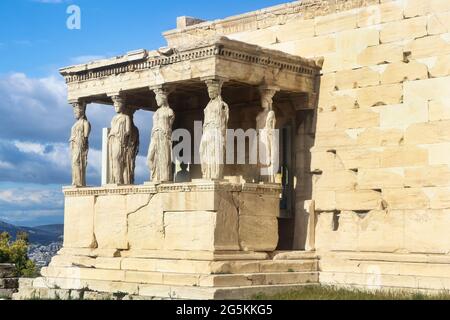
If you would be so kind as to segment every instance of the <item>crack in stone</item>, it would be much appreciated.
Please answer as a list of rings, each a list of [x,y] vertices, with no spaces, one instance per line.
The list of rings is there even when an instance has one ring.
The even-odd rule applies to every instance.
[[[148,198],[147,203],[139,207],[135,210],[131,212],[127,213],[126,217],[127,225],[127,235],[129,231],[129,218],[131,215],[136,213],[148,206],[150,205],[150,203],[154,196],[154,194],[150,194],[149,193]]]

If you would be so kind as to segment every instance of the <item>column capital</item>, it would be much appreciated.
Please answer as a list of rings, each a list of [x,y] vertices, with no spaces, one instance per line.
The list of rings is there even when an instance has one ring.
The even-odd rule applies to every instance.
[[[68,100],[68,103],[74,107],[80,107],[85,109],[87,104],[86,102],[80,99],[70,99],[72,100]]]
[[[167,96],[171,94],[175,89],[173,85],[163,84],[159,84],[161,85],[155,85],[149,86],[149,89],[155,93],[158,92],[167,95]]]
[[[119,94],[120,95],[112,95],[110,96],[112,100],[114,105],[120,104],[124,104],[126,103],[126,99],[123,95]]]
[[[200,80],[208,84],[209,81],[209,83],[220,82],[222,84],[229,81],[229,79],[228,78],[215,75],[214,76],[202,77]]]
[[[112,98],[116,97],[120,97],[124,98],[124,94],[123,91],[113,91],[115,92],[110,92],[106,93],[108,97]]]
[[[262,108],[270,110],[274,109],[273,108],[273,99],[275,95],[278,91],[280,91],[279,87],[271,85],[264,84],[264,85],[259,86],[259,90],[261,98],[261,104]]]
[[[260,92],[273,91],[276,93],[276,92],[280,91],[280,88],[278,86],[266,84],[263,84],[259,86],[259,88]]]

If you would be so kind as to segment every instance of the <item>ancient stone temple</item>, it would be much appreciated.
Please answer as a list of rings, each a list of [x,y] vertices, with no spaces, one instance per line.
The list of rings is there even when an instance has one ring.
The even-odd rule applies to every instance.
[[[450,2],[446,0],[339,0],[327,1],[312,0],[294,2],[216,21],[206,21],[185,17],[177,18],[177,29],[164,33],[168,46],[155,51],[137,50],[121,56],[61,69],[68,86],[68,100],[74,106],[76,120],[71,139],[74,186],[65,188],[65,224],[64,247],[30,288],[21,287],[18,297],[59,293],[68,296],[125,294],[132,298],[171,298],[212,299],[245,298],[260,293],[273,293],[311,284],[345,285],[374,289],[407,289],[437,291],[450,288],[450,72]],[[107,138],[106,184],[96,187],[86,186],[85,172],[90,126],[86,111],[93,102],[116,110]],[[132,119],[137,110],[153,112],[153,125],[148,155],[149,183],[134,185],[135,160],[139,143],[139,131]],[[230,130],[245,132],[256,131],[257,144],[227,135]],[[178,149],[183,144],[186,158],[181,174],[176,169]],[[188,142],[177,139],[175,132],[184,132],[193,138],[199,130],[201,136]],[[251,162],[254,150],[267,161]],[[245,149],[242,163],[234,153]]]

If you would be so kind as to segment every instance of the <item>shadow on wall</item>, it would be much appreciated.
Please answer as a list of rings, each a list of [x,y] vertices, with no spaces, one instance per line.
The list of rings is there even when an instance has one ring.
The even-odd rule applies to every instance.
[[[315,144],[317,119],[318,105],[318,98],[310,108],[304,107],[310,104],[305,96],[305,100],[295,105],[295,111],[293,131],[292,148],[292,196],[291,207],[292,213],[290,217],[280,219],[279,228],[280,237],[279,250],[305,250],[307,246],[310,218],[310,206],[313,195],[313,186],[314,176],[321,172],[312,172],[311,165],[312,156],[311,151]],[[320,77],[317,82],[316,87],[320,89]],[[319,97],[319,89],[316,89],[316,96]]]

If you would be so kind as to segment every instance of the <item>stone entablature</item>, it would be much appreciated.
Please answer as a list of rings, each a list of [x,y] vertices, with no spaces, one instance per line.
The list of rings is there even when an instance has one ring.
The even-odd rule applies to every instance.
[[[320,62],[306,59],[274,50],[268,49],[223,37],[215,37],[192,43],[188,46],[170,48],[151,53],[144,50],[139,55],[129,59],[122,57],[81,65],[64,68],[60,70],[68,85],[68,101],[74,101],[83,100],[89,103],[93,102],[108,103],[102,100],[102,96],[110,96],[133,90],[143,90],[156,86],[173,84],[179,86],[189,82],[199,82],[205,79],[219,78],[256,86],[264,84],[277,86],[282,90],[292,92],[307,93],[316,92],[316,80],[321,68]],[[154,106],[134,106],[138,108],[154,108]]]
[[[268,49],[264,49],[257,46],[227,39],[223,37],[215,41],[208,41],[203,44],[193,46],[195,47],[174,49],[174,54],[168,57],[163,55],[148,57],[148,52],[143,50],[142,59],[135,61],[128,61],[117,63],[113,58],[110,65],[103,63],[100,67],[95,64],[87,64],[85,68],[71,67],[61,69],[61,73],[64,77],[67,83],[78,82],[107,77],[113,75],[162,67],[182,62],[213,57],[222,57],[242,62],[277,68],[307,76],[316,76],[318,68],[314,61],[286,54],[282,52]]]

